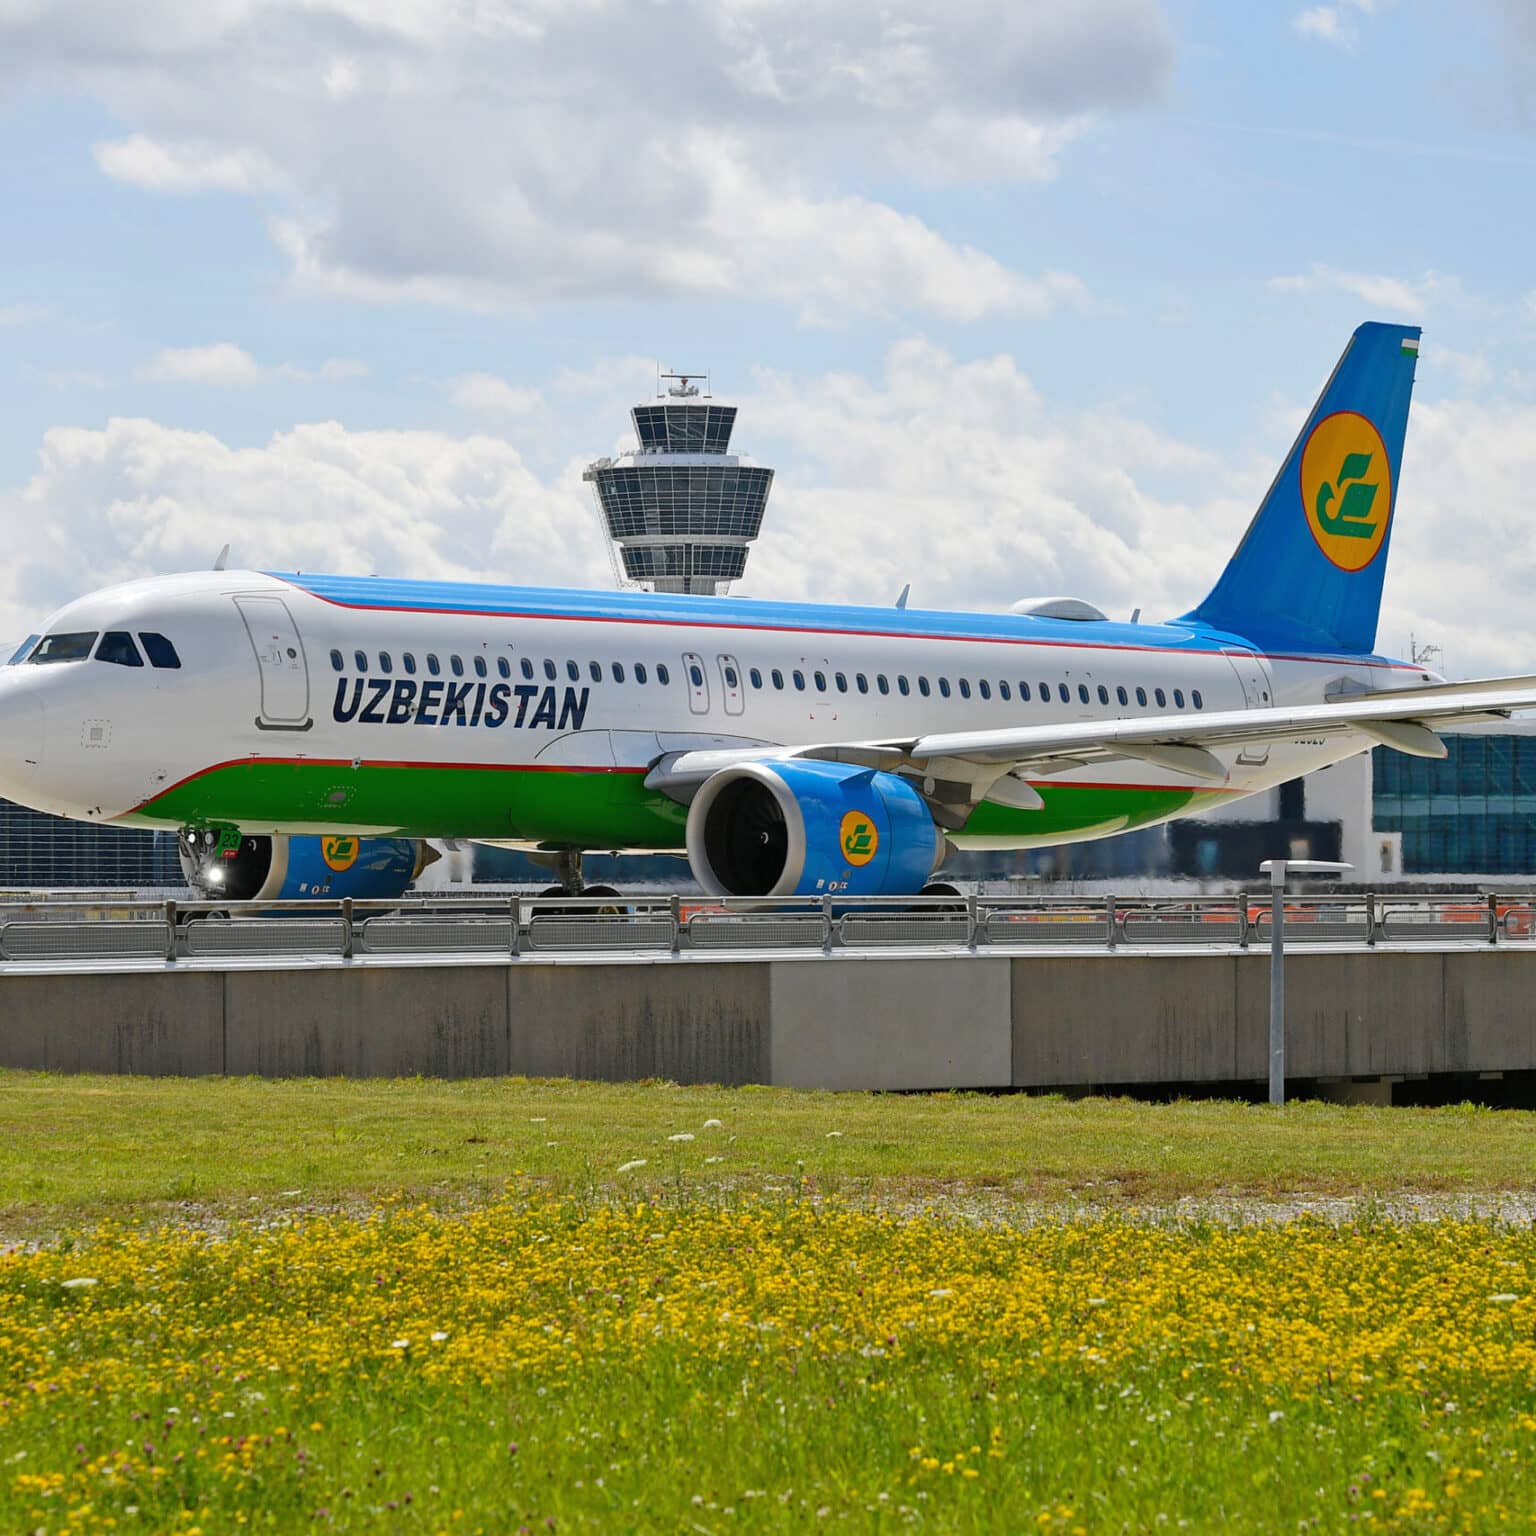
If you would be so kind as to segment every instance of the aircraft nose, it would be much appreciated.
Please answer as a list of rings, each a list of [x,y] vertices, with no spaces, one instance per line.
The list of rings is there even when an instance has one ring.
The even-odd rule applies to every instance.
[[[0,691],[0,793],[19,799],[26,788],[36,782],[43,751],[44,716],[42,703],[31,694],[12,689]]]

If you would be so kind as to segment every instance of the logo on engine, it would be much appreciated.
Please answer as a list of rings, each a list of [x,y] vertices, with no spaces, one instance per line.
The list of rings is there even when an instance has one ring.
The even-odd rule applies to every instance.
[[[360,847],[359,841],[356,837],[345,835],[333,835],[322,838],[321,849],[323,860],[327,867],[336,872],[344,872],[354,865],[359,855]]]
[[[1392,492],[1390,464],[1384,442],[1373,424],[1362,415],[1348,411],[1331,414],[1315,426],[1302,453],[1300,476],[1303,507],[1314,538],[1329,562],[1348,572],[1360,571],[1372,562],[1384,542],[1391,513]]]
[[[879,837],[873,821],[863,812],[853,811],[845,814],[841,820],[839,833],[842,853],[847,863],[855,867],[867,865],[875,856],[878,849]]]

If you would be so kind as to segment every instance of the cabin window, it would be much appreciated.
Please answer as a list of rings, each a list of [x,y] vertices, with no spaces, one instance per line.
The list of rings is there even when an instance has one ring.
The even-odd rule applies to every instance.
[[[143,667],[143,660],[129,632],[105,632],[95,654],[95,660],[131,667]]]
[[[1031,691],[1030,686],[1027,681],[1020,680],[1018,684],[1018,695],[1021,702],[1029,702],[1031,698]]]
[[[391,654],[387,652],[381,651],[378,655],[378,661],[379,671],[383,674],[388,674],[392,673],[393,667],[393,662]]]
[[[1166,708],[1166,697],[1163,689],[1158,688],[1154,690],[1155,702],[1159,708]]]
[[[1004,701],[1010,701],[1011,697],[1010,684],[1004,680],[1000,680],[998,684],[999,697]]]
[[[547,680],[552,681],[556,680],[558,674],[558,670],[555,663],[552,659],[546,658],[543,661],[543,669]]]
[[[1199,710],[1203,709],[1203,698],[1200,690],[1196,689],[1191,691],[1191,701],[1195,709]]]
[[[727,687],[735,691],[739,686],[739,678],[735,667],[728,664],[724,669],[724,676]]]
[[[1079,684],[1078,689],[1079,701],[1086,706],[1090,701],[1090,695],[1087,685],[1083,684]]]
[[[930,696],[930,685],[926,676],[919,676],[918,681],[918,685],[919,693],[924,697]]]
[[[938,679],[938,687],[941,696],[945,698],[950,697],[951,691],[949,680],[943,676]]]
[[[958,679],[958,688],[962,698],[967,699],[971,698],[971,689],[969,681],[964,678]]]
[[[1107,687],[1103,684],[1097,686],[1097,693],[1100,704],[1107,706],[1109,702],[1109,695]]]
[[[978,680],[978,689],[982,699],[987,700],[991,699],[991,687],[989,682],[985,679]]]
[[[453,654],[449,657],[451,673],[456,677],[462,677],[464,674],[464,666],[461,657],[457,654]]]
[[[1067,684],[1063,682],[1058,684],[1058,692],[1061,702],[1069,703],[1071,699],[1070,691]]]
[[[1123,707],[1128,706],[1129,698],[1125,686],[1117,686],[1116,693],[1118,704]]]
[[[885,674],[878,674],[876,678],[876,685],[878,690],[881,695],[888,695],[889,691],[889,684]]]
[[[784,681],[782,672],[778,669],[772,669],[771,674],[771,678],[773,686],[776,690],[782,690],[784,687]]]
[[[1051,685],[1047,682],[1042,682],[1039,687],[1039,691],[1042,702],[1049,702],[1052,696]]]
[[[473,659],[474,670],[477,676],[483,678],[487,676],[487,664],[485,658],[480,655],[476,655]]]
[[[414,675],[417,671],[417,664],[414,653],[407,652],[402,654],[402,664],[405,672],[409,675]]]
[[[368,669],[367,657],[363,651],[359,650],[354,652],[354,658],[355,670],[361,673],[366,673]]]
[[[1137,687],[1135,691],[1136,699],[1138,706],[1146,708],[1148,701],[1147,693],[1144,687]]]
[[[438,656],[434,653],[427,653],[425,659],[428,673],[433,676],[439,676],[441,673],[441,665]]]
[[[749,671],[749,678],[751,685],[754,690],[760,690],[763,685],[763,680],[761,670],[753,666]]]
[[[330,652],[330,659],[333,670],[339,673],[344,670],[344,664],[342,653],[337,649],[332,648]]]
[[[845,674],[841,672],[834,673],[834,682],[838,692],[847,693],[847,682]]]
[[[1185,706],[1184,696],[1181,689],[1175,689],[1173,692],[1173,697],[1176,708],[1183,709]]]
[[[797,669],[792,672],[792,679],[797,690],[804,691],[806,685],[804,676],[802,671]]]
[[[903,696],[908,696],[910,692],[910,688],[908,680],[905,675],[898,675],[897,680],[898,691]]]
[[[509,659],[504,656],[497,657],[497,666],[498,674],[504,679],[510,678],[511,674],[511,668]]]
[[[701,667],[695,663],[689,663],[689,677],[693,688],[702,689],[705,685],[704,675]]]
[[[590,660],[588,664],[589,672],[592,682],[601,683],[603,679],[603,674],[601,664],[594,660]]]
[[[535,674],[531,658],[523,657],[520,660],[520,670],[525,680],[532,680]]]
[[[816,691],[820,694],[823,694],[827,691],[826,678],[824,673],[818,670],[813,673]]]
[[[566,665],[567,675],[570,681],[580,681],[580,668],[576,661],[568,659]]]
[[[867,694],[869,690],[866,676],[861,673],[855,674],[855,683],[857,690],[860,694]]]
[[[625,680],[625,672],[623,664],[614,661],[611,665],[611,671],[613,679],[616,683],[623,684]]]
[[[637,685],[645,685],[648,680],[648,675],[646,665],[642,663],[637,663],[633,665],[633,673],[635,681]]]
[[[668,685],[670,680],[669,669],[665,664],[657,664],[655,668],[656,676],[658,684],[664,686]]]

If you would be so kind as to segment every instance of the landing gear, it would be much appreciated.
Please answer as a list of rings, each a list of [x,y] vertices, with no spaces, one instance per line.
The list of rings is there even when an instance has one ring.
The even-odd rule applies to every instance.
[[[616,914],[625,910],[618,904],[622,899],[621,894],[616,888],[602,884],[585,886],[582,877],[582,853],[579,849],[536,853],[533,857],[539,862],[555,868],[561,882],[546,889],[540,893],[541,900],[565,897],[613,898],[615,905],[598,908],[568,909],[570,915],[589,915],[596,911],[603,914]],[[561,910],[545,908],[546,913]]]
[[[912,909],[916,913],[942,913],[965,912],[967,908],[963,895],[957,887],[947,882],[937,881],[926,884],[917,895],[924,898],[953,898],[941,905],[937,902]]]

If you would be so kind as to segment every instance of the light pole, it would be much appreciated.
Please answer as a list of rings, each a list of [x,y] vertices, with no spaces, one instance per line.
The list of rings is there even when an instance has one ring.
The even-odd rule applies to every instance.
[[[1285,1101],[1285,1005],[1284,982],[1284,900],[1289,873],[1340,873],[1354,869],[1352,864],[1334,861],[1303,859],[1264,860],[1259,867],[1261,873],[1269,873],[1271,889],[1271,950],[1269,1040],[1269,1103],[1282,1106]]]

